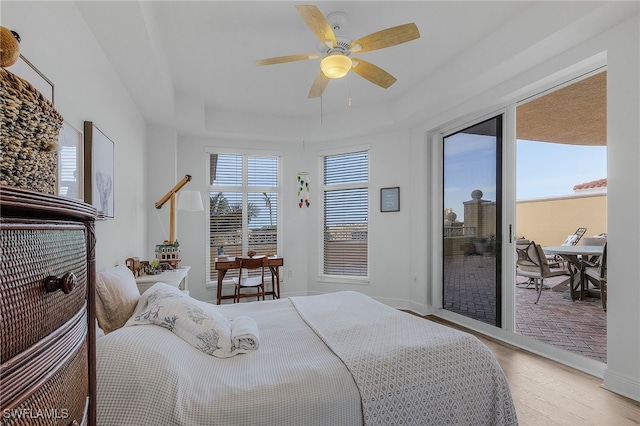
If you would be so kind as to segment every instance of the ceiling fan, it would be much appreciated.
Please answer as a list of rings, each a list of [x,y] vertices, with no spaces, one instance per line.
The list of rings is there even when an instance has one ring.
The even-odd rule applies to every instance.
[[[329,15],[330,19],[339,22],[332,25],[315,5],[295,5],[298,11],[306,23],[321,42],[318,47],[319,53],[290,55],[257,60],[253,63],[259,66],[277,64],[304,60],[322,58],[320,62],[321,69],[311,87],[308,97],[313,98],[321,96],[330,80],[346,76],[350,70],[371,82],[385,89],[395,83],[396,78],[384,70],[371,63],[351,55],[389,47],[416,39],[421,36],[415,23],[404,24],[379,31],[353,41],[335,35],[334,29],[339,29],[341,21],[347,16],[342,13],[338,12]]]

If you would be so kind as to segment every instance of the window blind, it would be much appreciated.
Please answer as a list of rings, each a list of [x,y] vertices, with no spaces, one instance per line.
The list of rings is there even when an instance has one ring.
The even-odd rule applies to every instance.
[[[368,151],[359,152],[323,157],[323,230],[322,270],[325,275],[355,276],[360,277],[368,276]]]

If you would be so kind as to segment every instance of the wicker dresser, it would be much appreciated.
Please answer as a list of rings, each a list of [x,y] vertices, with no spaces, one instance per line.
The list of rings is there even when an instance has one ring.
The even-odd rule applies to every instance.
[[[0,186],[0,259],[0,333],[1,339],[0,392],[0,425],[67,425],[95,423],[95,232],[94,223],[96,212],[93,207],[76,200],[39,193],[12,187]]]

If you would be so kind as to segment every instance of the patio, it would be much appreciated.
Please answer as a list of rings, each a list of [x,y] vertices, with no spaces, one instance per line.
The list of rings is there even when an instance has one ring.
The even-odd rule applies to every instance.
[[[587,298],[581,301],[571,301],[568,287],[559,284],[568,277],[561,276],[545,280],[545,289],[542,294],[539,303],[535,304],[536,292],[533,286],[527,288],[525,284],[516,284],[516,332],[520,334],[606,363],[606,313],[602,308],[600,300],[596,298]],[[496,297],[490,290],[495,280],[495,256],[475,256],[445,256],[445,273],[448,289],[444,302],[447,309],[476,319],[490,323],[495,314],[493,304],[486,301]],[[520,276],[518,282],[525,281]]]

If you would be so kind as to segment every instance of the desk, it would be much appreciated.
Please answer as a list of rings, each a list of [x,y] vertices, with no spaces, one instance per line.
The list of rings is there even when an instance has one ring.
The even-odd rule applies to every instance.
[[[559,255],[567,261],[570,274],[570,287],[572,299],[575,299],[575,292],[580,285],[580,264],[582,256],[592,257],[593,256],[602,256],[604,247],[603,246],[583,245],[577,245],[575,246],[549,246],[543,247],[543,251],[546,253]],[[582,300],[586,289],[580,288],[579,300]]]
[[[215,268],[218,272],[217,287],[217,304],[220,304],[222,299],[233,299],[234,295],[222,295],[222,282],[226,273],[230,269],[239,269],[240,265],[240,258],[228,257],[228,260],[215,260]],[[280,298],[280,280],[279,267],[283,266],[283,257],[268,257],[266,263],[272,275],[272,290],[264,293],[267,295],[272,295],[274,299]]]
[[[135,280],[139,290],[140,295],[154,284],[158,282],[162,282],[178,288],[187,294],[188,294],[188,273],[190,269],[190,266],[183,266],[175,269],[163,272],[161,274],[138,276]]]

